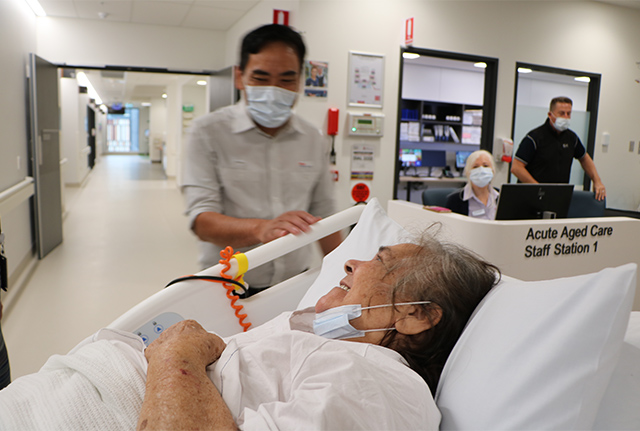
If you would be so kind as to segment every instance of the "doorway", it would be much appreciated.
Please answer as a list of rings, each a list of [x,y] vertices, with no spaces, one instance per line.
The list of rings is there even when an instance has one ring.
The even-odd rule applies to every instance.
[[[426,188],[439,187],[455,188],[463,186],[466,181],[462,174],[467,157],[471,152],[481,149],[492,151],[493,145],[498,59],[465,54],[409,47],[401,48],[401,52],[396,151],[398,157],[395,169],[395,186],[396,198],[422,203],[422,190]]]
[[[514,144],[514,156],[517,151],[519,144],[529,131],[543,124],[546,119],[551,99],[560,96],[569,97],[573,102],[571,121],[571,129],[578,135],[588,153],[593,159],[596,136],[596,131],[601,75],[592,73],[517,62],[516,67],[515,91],[512,128],[512,137]],[[573,163],[570,181],[578,189],[590,190],[591,181],[582,168],[579,163]],[[509,182],[514,183],[518,180],[509,172]]]

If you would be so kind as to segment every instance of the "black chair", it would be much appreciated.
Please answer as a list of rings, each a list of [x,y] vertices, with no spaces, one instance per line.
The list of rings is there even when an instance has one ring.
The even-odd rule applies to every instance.
[[[567,218],[603,217],[604,215],[606,204],[606,200],[598,201],[595,197],[595,192],[587,191],[574,190],[568,212]]]
[[[459,189],[460,188],[447,187],[445,188],[428,188],[423,191],[422,196],[423,205],[428,206],[439,206],[443,207],[446,205],[447,197],[450,194]]]

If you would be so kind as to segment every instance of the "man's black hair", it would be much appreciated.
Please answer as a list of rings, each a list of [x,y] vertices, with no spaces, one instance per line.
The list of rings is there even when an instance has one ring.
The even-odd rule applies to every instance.
[[[300,63],[300,70],[302,70],[304,60],[306,52],[306,48],[304,43],[300,34],[287,26],[276,24],[269,24],[258,28],[247,34],[242,41],[240,57],[240,70],[243,72],[248,62],[249,55],[258,53],[268,44],[274,42],[281,42],[291,47],[296,53]]]

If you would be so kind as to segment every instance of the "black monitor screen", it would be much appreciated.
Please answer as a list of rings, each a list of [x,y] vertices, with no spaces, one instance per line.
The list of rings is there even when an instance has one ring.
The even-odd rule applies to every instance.
[[[566,218],[571,200],[574,186],[570,184],[503,184],[500,191],[496,216],[496,220],[518,220],[552,218]]]
[[[421,166],[426,167],[444,167],[447,165],[446,160],[446,151],[442,151],[422,150],[422,162]]]

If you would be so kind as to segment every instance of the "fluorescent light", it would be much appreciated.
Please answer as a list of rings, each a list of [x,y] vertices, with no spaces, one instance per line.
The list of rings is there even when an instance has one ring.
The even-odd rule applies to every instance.
[[[487,67],[487,64],[484,62],[478,62],[474,64],[474,67],[480,68],[484,68],[483,69]]]
[[[585,76],[580,76],[582,77],[575,77],[574,80],[576,81],[588,83],[590,82],[590,78]]]
[[[166,99],[168,97],[167,93],[163,93],[162,96],[162,98]]]
[[[522,74],[532,73],[532,69],[528,68],[520,67],[517,69],[518,73],[524,73]]]
[[[78,82],[80,86],[86,87],[88,92],[89,97],[95,100],[96,105],[100,105],[104,102],[102,100],[92,85],[88,78],[84,72],[78,72],[76,76]]]
[[[142,101],[141,106],[146,107],[150,107],[152,104],[149,102],[143,102]]]
[[[199,80],[195,83],[198,85],[203,86],[207,85],[207,81],[205,80]]]
[[[35,15],[39,17],[43,17],[47,15],[46,14],[43,8],[40,4],[38,0],[25,0],[26,2],[32,10]]]
[[[410,59],[408,60],[415,59],[416,59],[420,57],[420,54],[407,52],[404,52],[402,55],[404,59]]]

